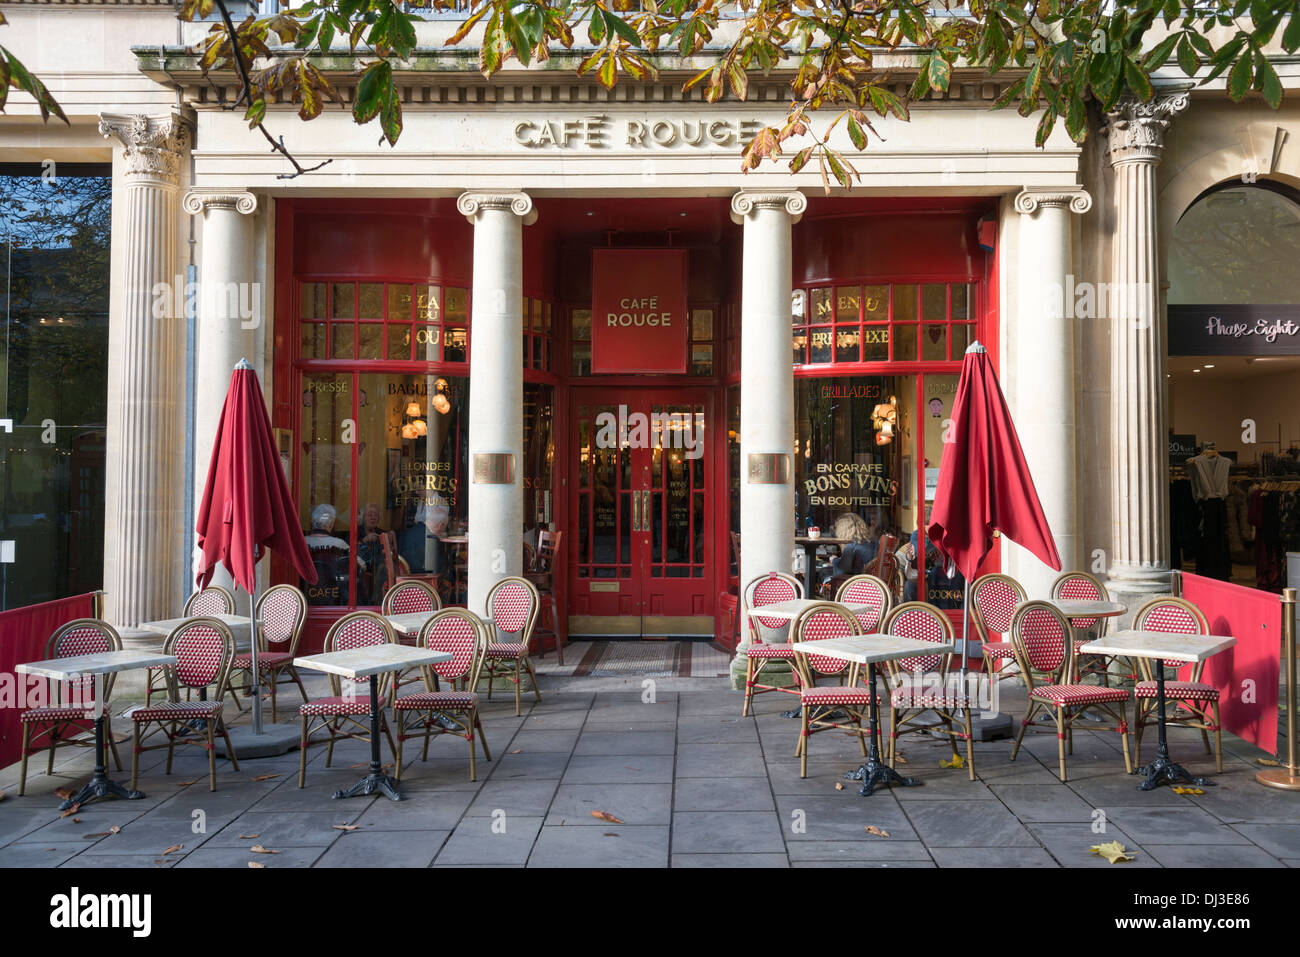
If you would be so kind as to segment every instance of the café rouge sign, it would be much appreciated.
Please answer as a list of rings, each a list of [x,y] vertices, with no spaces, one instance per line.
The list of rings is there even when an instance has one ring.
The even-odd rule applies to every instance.
[[[592,372],[600,373],[685,373],[688,354],[687,277],[687,252],[681,249],[599,249],[593,252]]]

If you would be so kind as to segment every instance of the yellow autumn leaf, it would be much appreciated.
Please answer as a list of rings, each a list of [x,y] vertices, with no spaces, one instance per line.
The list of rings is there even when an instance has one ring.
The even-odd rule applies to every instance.
[[[1201,795],[1205,793],[1203,789],[1194,787],[1185,787],[1175,786],[1172,790],[1179,795]]]
[[[1095,845],[1090,848],[1090,853],[1097,854],[1112,863],[1135,860],[1135,857],[1130,855],[1125,846],[1116,840],[1099,845]]]
[[[1265,758],[1257,758],[1257,763],[1263,766],[1270,767],[1281,767],[1281,762],[1276,760]]]
[[[940,764],[941,768],[950,769],[963,769],[965,766],[965,759],[959,755],[955,755],[951,760],[941,759]]]

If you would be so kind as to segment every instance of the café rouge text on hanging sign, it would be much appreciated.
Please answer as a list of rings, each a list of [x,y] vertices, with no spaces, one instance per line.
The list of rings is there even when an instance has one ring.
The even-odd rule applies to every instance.
[[[685,373],[688,359],[687,255],[684,249],[600,249],[593,251],[592,373]]]

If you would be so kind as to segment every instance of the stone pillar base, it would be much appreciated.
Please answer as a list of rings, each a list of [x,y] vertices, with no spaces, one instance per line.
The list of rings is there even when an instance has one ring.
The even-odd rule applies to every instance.
[[[792,687],[796,684],[793,672],[787,661],[770,661],[763,670],[762,683],[785,687]],[[730,690],[744,692],[748,661],[742,647],[737,652],[730,665]]]
[[[1150,599],[1159,596],[1167,596],[1172,594],[1171,573],[1169,569],[1161,569],[1148,572],[1119,576],[1114,573],[1104,582],[1112,600],[1125,604],[1128,609],[1125,614],[1112,620],[1111,631],[1129,628],[1138,609]]]

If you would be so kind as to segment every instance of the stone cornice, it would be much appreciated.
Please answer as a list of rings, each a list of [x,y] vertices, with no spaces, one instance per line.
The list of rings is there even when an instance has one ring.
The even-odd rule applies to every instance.
[[[1092,199],[1089,193],[1080,186],[1072,187],[1026,187],[1016,197],[1014,203],[1016,211],[1022,214],[1033,214],[1043,207],[1066,207],[1070,212],[1081,214],[1088,212],[1092,205]]]
[[[797,190],[743,190],[733,195],[731,202],[731,217],[734,223],[740,224],[756,209],[768,208],[781,209],[791,216],[792,222],[797,223],[808,206],[805,194]]]
[[[1185,110],[1189,104],[1190,89],[1157,92],[1150,101],[1141,101],[1131,97],[1123,97],[1115,110],[1107,114],[1108,151],[1112,165],[1124,162],[1140,162],[1159,163],[1163,150],[1165,133],[1173,116]]]
[[[177,111],[160,115],[130,114],[101,114],[99,130],[103,137],[117,140],[123,145],[127,178],[146,178],[172,185],[179,185],[180,159],[189,146],[191,141],[189,121]]]
[[[476,220],[480,212],[486,209],[504,210],[509,211],[522,218],[525,225],[531,225],[538,218],[531,197],[522,192],[470,191],[461,194],[457,199],[457,208],[472,224]]]
[[[183,210],[191,214],[200,214],[211,208],[231,209],[246,215],[254,213],[257,208],[257,195],[248,191],[236,190],[204,189],[200,188],[187,192],[182,201]]]

